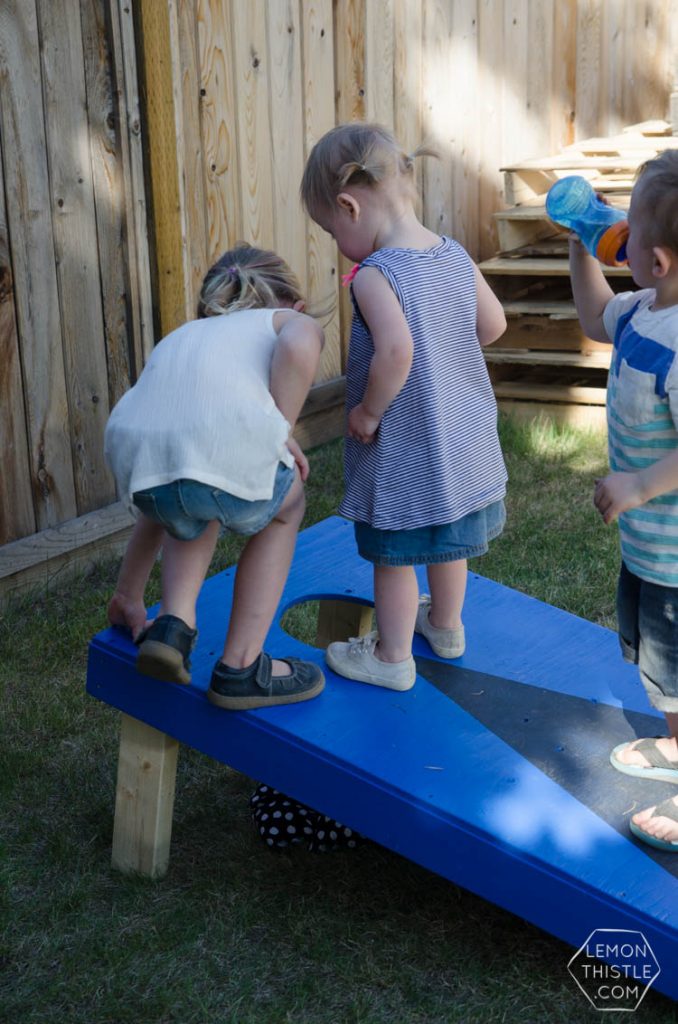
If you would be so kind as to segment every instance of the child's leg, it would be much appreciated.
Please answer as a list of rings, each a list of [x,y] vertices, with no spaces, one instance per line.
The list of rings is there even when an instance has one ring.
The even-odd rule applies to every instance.
[[[244,668],[252,664],[261,653],[266,635],[270,627],[286,581],[294,552],[298,530],[304,514],[305,504],[303,485],[297,471],[294,481],[278,513],[265,529],[250,538],[239,560],[236,576],[232,609],[222,661],[233,669]],[[289,674],[289,664],[273,660],[273,675]]]
[[[432,626],[439,629],[458,629],[462,623],[461,619],[467,584],[467,561],[464,559],[450,562],[432,563],[427,566],[427,577],[431,600],[429,619]]]
[[[162,600],[159,614],[176,616],[184,621],[191,629],[195,628],[196,622],[195,608],[198,595],[206,576],[214,551],[219,532],[219,522],[215,520],[209,523],[201,535],[193,540],[180,540],[168,535],[164,538],[162,556]]]
[[[416,668],[412,652],[412,642],[419,601],[417,578],[413,566],[374,566],[374,587],[377,630],[359,638],[331,643],[327,648],[326,659],[331,668],[340,675],[348,678],[399,691],[408,690],[415,684]]]
[[[122,561],[115,590],[108,607],[108,617],[111,624],[129,628],[135,640],[147,622],[144,601],[145,588],[164,535],[163,526],[142,514],[136,521]]]
[[[374,579],[375,609],[379,639],[374,652],[378,659],[387,662],[400,662],[411,657],[414,628],[417,613],[419,594],[415,572],[413,566],[374,566]]]

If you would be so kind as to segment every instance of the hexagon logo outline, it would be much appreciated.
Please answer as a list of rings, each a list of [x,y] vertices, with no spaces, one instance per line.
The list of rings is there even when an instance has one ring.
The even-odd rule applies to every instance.
[[[661,972],[661,968],[650,945],[640,930],[613,928],[600,928],[593,930],[585,941],[568,962],[568,971],[580,989],[595,1009],[601,1012],[636,1012],[647,992]],[[583,968],[584,980],[594,992],[593,996],[572,967],[577,963],[582,963],[582,954],[587,961]],[[638,995],[634,1006],[614,1005],[601,1005],[602,1001],[622,1001]],[[639,995],[640,983],[644,986]],[[598,936],[605,937],[597,941]]]

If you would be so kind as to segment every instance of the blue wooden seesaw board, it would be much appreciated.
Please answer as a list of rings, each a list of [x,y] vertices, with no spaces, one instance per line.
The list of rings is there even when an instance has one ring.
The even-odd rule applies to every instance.
[[[375,841],[520,916],[579,949],[594,929],[628,929],[643,932],[662,970],[653,987],[678,999],[678,855],[656,851],[634,839],[627,829],[630,814],[676,793],[675,786],[622,776],[609,765],[609,749],[628,738],[665,733],[665,722],[649,705],[635,668],[622,662],[615,633],[471,573],[464,612],[468,652],[454,663],[438,660],[422,637],[414,636],[418,675],[414,688],[402,694],[343,679],[324,665],[323,652],[291,638],[279,625],[284,612],[296,603],[320,599],[372,604],[372,571],[356,552],[351,524],[334,516],[300,534],[293,566],[266,648],[273,656],[296,655],[321,663],[328,683],[319,697],[302,704],[238,713],[216,709],[204,697],[212,667],[222,648],[235,570],[229,569],[206,580],[198,604],[199,639],[193,658],[193,684],[187,687],[163,683],[134,672],[135,649],[124,632],[107,628],[90,644],[87,689],[90,694],[164,733],[349,825]],[[427,589],[422,569],[419,589]]]

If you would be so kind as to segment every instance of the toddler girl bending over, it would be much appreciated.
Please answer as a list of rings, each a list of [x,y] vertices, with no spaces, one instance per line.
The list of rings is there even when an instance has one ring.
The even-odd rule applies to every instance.
[[[197,318],[169,334],[155,348],[136,384],[122,397],[112,412],[105,433],[105,452],[121,496],[138,516],[108,610],[110,623],[129,628],[139,646],[138,671],[176,684],[190,682],[189,656],[196,639],[196,600],[210,564],[221,525],[249,537],[238,563],[232,607],[224,649],[213,670],[207,698],[222,708],[241,709],[302,701],[319,694],[325,682],[318,666],[291,658],[275,662],[262,649],[284,587],[304,510],[303,482],[308,474],[308,462],[290,434],[316,373],[323,342],[323,330],[303,311],[304,305],[297,279],[279,256],[243,244],[224,254],[206,274],[201,290]],[[162,548],[162,597],[159,616],[147,627],[144,592],[158,549]]]

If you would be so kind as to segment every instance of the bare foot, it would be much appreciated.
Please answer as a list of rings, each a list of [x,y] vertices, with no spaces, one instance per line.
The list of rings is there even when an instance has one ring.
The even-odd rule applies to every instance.
[[[678,844],[678,820],[662,815],[660,810],[663,808],[670,811],[672,806],[678,817],[678,797],[674,797],[658,805],[660,813],[655,815],[658,808],[654,805],[639,812],[632,817],[633,823],[646,834],[660,840]]]
[[[108,606],[108,618],[111,625],[129,628],[134,641],[147,624],[146,611],[143,601],[135,601],[116,591],[113,595]]]
[[[637,743],[641,742],[641,740],[637,740],[621,749],[616,756],[621,763],[646,768],[651,767],[647,757],[635,749]],[[661,738],[656,740],[656,749],[670,761],[675,763],[678,770],[678,740],[674,737]]]

